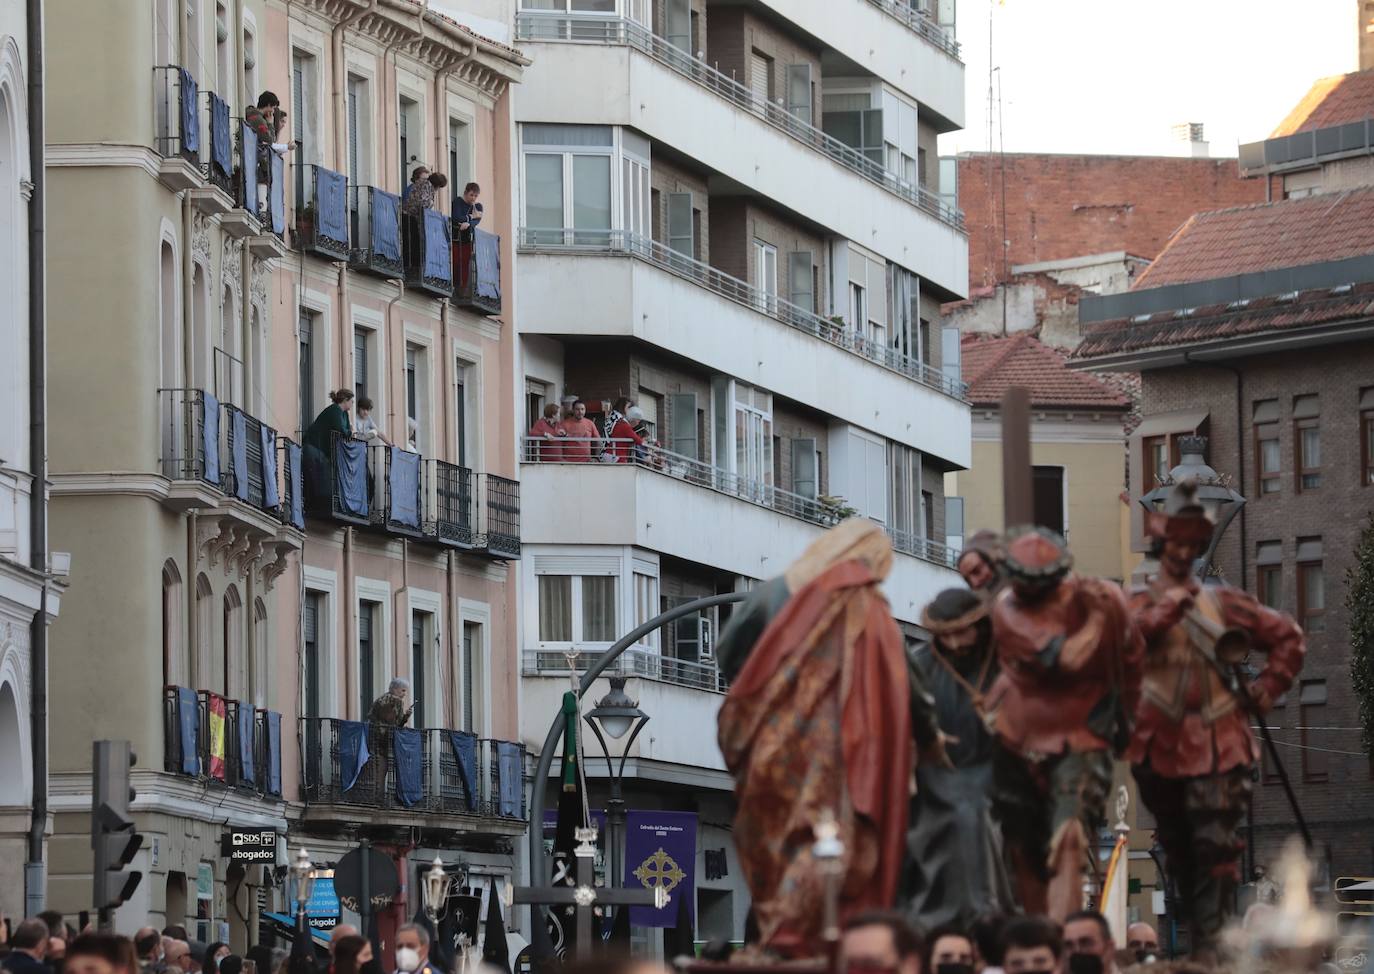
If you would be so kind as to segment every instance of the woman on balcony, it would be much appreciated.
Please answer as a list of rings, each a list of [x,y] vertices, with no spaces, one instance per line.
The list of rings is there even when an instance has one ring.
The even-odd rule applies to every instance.
[[[355,398],[352,390],[344,388],[330,394],[331,403],[317,416],[303,436],[304,472],[307,496],[313,502],[323,501],[328,502],[331,495],[329,472],[331,468],[330,460],[333,448],[333,435],[337,433],[346,438],[354,435],[348,412],[352,407]]]
[[[630,463],[637,458],[637,448],[643,447],[645,439],[637,433],[626,415],[633,405],[629,397],[620,397],[614,401],[611,412],[607,416],[604,423],[605,438],[609,441],[607,451],[602,454],[603,462]]]

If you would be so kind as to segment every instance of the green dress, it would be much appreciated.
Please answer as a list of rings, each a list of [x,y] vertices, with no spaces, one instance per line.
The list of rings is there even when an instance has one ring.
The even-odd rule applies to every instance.
[[[331,403],[319,414],[306,431],[303,437],[304,470],[307,496],[317,502],[328,500],[331,494],[331,487],[329,473],[332,468],[333,444],[333,434],[337,432],[346,437],[351,436],[352,430],[348,415],[339,405]]]

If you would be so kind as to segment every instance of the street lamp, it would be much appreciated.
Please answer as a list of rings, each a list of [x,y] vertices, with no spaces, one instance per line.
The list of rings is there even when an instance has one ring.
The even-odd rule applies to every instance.
[[[296,915],[296,930],[298,934],[307,935],[306,906],[310,899],[313,886],[313,864],[306,849],[302,846],[298,850],[292,869],[295,885]]]
[[[425,874],[424,885],[425,907],[431,920],[435,920],[444,908],[453,879],[445,870],[440,856],[436,854],[435,858],[431,867]]]
[[[625,693],[625,676],[611,676],[610,690],[584,718],[591,728],[601,746],[607,765],[611,797],[608,803],[609,834],[607,839],[609,883],[612,888],[620,885],[616,864],[619,835],[625,820],[623,792],[623,774],[630,748],[650,717]],[[605,735],[618,740],[626,737],[618,768],[613,765]]]
[[[1246,498],[1232,488],[1229,475],[1220,474],[1203,460],[1208,440],[1206,436],[1180,436],[1179,443],[1181,460],[1158,485],[1137,500],[1147,512],[1164,511],[1169,496],[1180,483],[1191,480],[1197,485],[1196,498],[1214,525],[1211,540],[1195,566],[1195,573],[1203,579],[1210,569],[1213,557],[1222,535],[1232,520],[1246,503]]]

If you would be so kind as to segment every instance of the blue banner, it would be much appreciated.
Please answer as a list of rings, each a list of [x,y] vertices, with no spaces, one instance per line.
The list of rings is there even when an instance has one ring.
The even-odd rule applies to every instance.
[[[459,775],[462,779],[467,806],[470,811],[477,808],[476,776],[477,770],[476,752],[478,740],[475,734],[459,731],[449,731],[450,744],[453,750]]]
[[[274,711],[265,711],[266,744],[265,746],[267,763],[265,789],[268,795],[281,795],[282,790],[281,779],[281,726],[282,714]]]
[[[335,481],[340,504],[345,513],[359,517],[367,517],[370,512],[366,448],[364,442],[339,436],[335,443]]]
[[[304,491],[303,458],[301,445],[293,441],[287,441],[287,451],[290,498],[290,524],[303,531],[305,526],[304,513]]]
[[[519,817],[521,810],[521,796],[523,788],[523,757],[519,746],[515,743],[502,741],[497,743],[498,761],[497,771],[498,779],[498,813],[503,816]]]
[[[314,166],[316,225],[317,233],[331,240],[346,244],[349,242],[346,179],[343,175],[320,166]]]
[[[423,793],[422,786],[421,732],[416,728],[398,727],[392,730],[397,800],[405,807],[411,807],[420,801]]]
[[[278,484],[276,441],[275,431],[264,425],[260,425],[259,429],[264,487],[264,495],[263,508],[276,509],[280,503]]]
[[[432,209],[425,209],[423,213],[424,227],[424,256],[422,274],[425,278],[451,283],[452,275],[450,244],[450,225],[448,219],[442,214]]]
[[[203,477],[207,482],[217,485],[221,483],[220,456],[220,402],[210,392],[202,392],[202,431]]]
[[[240,128],[241,152],[241,164],[240,168],[243,197],[240,204],[256,219],[259,214],[258,166],[258,140],[254,131],[248,123],[242,122]]]
[[[476,278],[473,285],[473,292],[477,297],[500,300],[500,237],[475,228],[473,232],[474,261]]]
[[[400,197],[376,188],[371,188],[371,208],[370,212],[371,230],[370,248],[373,255],[397,262],[401,262],[400,230]]]
[[[370,757],[367,741],[367,726],[364,722],[342,720],[338,722],[338,745],[341,781],[345,793],[355,786]]]
[[[180,741],[180,769],[183,774],[199,777],[200,769],[198,733],[199,729],[199,703],[196,691],[190,688],[178,687],[176,691],[177,701],[177,717]]]
[[[245,783],[256,784],[257,780],[255,745],[255,711],[252,705],[239,701],[236,712],[237,728],[237,741],[239,756],[240,780]]]
[[[676,925],[680,897],[685,901],[690,917],[695,918],[695,881],[697,814],[690,812],[629,810],[626,819],[625,866],[624,885],[626,889],[663,887],[671,899],[662,911],[649,906],[631,906],[630,921],[635,926],[672,927]]]
[[[232,172],[232,156],[229,108],[227,103],[212,91],[209,95],[210,113],[211,163],[225,178]]]
[[[419,529],[420,523],[420,455],[392,445],[390,449],[389,476],[390,519],[393,523]]]
[[[271,231],[281,236],[285,229],[284,184],[284,162],[281,155],[274,151],[269,151],[270,163],[270,175],[268,199]]]
[[[249,496],[249,480],[248,471],[246,415],[239,409],[231,407],[229,436],[230,450],[230,459],[233,478],[233,496],[242,501],[247,501]]]
[[[185,153],[198,154],[200,149],[200,123],[198,109],[198,85],[187,69],[180,67],[180,96],[179,100],[182,148]]]

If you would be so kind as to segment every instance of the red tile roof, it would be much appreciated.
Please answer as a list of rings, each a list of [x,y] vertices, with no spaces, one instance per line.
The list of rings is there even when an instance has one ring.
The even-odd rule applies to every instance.
[[[1137,278],[1132,290],[1178,284],[1329,261],[1374,253],[1374,186],[1361,189],[1195,214],[1177,231],[1153,263]]]
[[[961,343],[961,361],[964,380],[969,384],[969,399],[976,407],[998,406],[1005,391],[1013,385],[1029,389],[1031,404],[1036,407],[1105,410],[1126,410],[1130,401],[1095,377],[1068,369],[1066,354],[1045,345],[1031,335],[1023,334],[1002,338],[964,337]]]
[[[1298,132],[1313,130],[1363,120],[1374,116],[1374,69],[1319,79],[1298,104],[1271,134],[1270,139],[1285,136]]]

